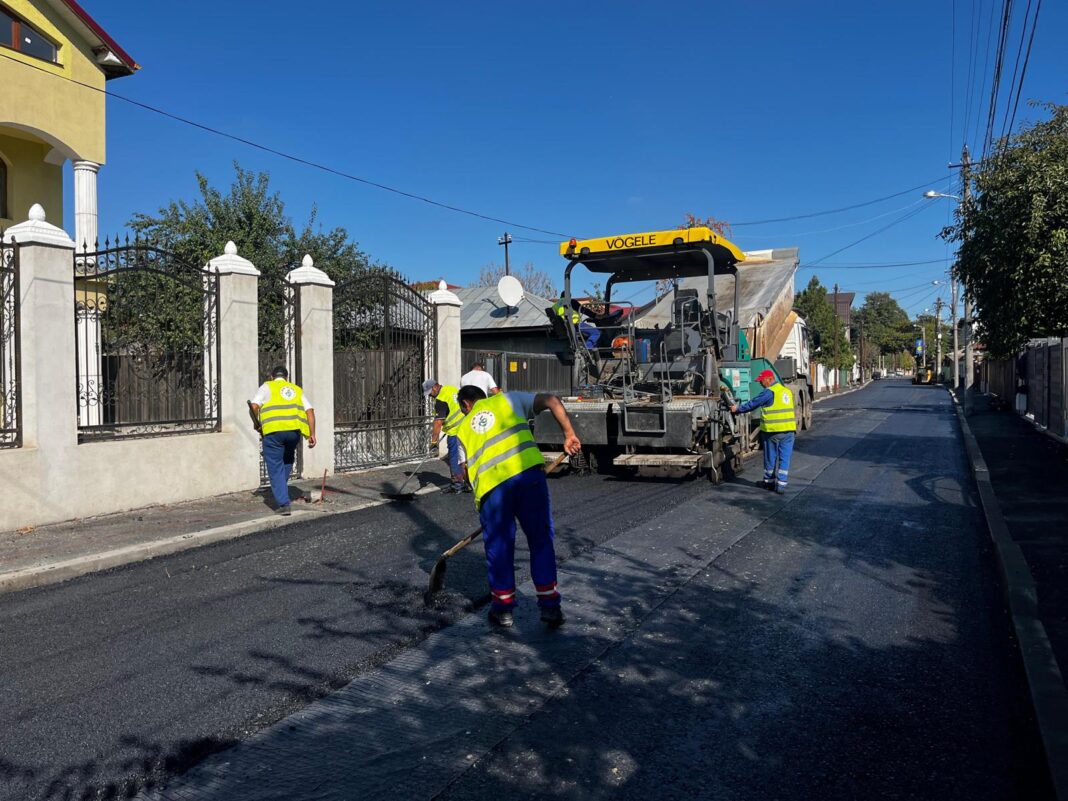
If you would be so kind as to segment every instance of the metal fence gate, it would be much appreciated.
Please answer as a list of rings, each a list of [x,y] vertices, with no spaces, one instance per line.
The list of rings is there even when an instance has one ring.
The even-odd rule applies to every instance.
[[[465,373],[477,362],[481,362],[503,391],[548,392],[565,396],[574,395],[573,367],[554,355],[516,352],[464,349],[462,353],[462,367]]]
[[[3,232],[0,230],[0,407],[0,447],[21,447],[21,397],[20,374],[21,370],[20,335],[20,296],[18,278],[18,245],[3,243]]]
[[[267,381],[273,368],[283,364],[289,372],[289,381],[303,386],[301,362],[301,322],[299,289],[287,282],[281,290],[269,289],[260,293],[258,326],[259,336],[258,366],[260,382]],[[298,448],[291,478],[300,478],[303,474],[303,443]],[[259,468],[261,486],[267,486],[270,482],[261,450]]]
[[[431,302],[390,271],[370,271],[336,287],[333,297],[335,410],[335,470],[340,471],[398,462],[427,454],[432,418],[430,405],[421,390],[422,381],[434,375],[435,310]]]

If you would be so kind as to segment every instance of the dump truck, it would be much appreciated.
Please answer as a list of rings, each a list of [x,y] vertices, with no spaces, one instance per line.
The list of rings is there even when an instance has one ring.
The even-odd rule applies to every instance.
[[[574,361],[576,394],[563,401],[584,448],[572,461],[573,468],[628,475],[698,473],[717,483],[742,469],[742,458],[758,446],[759,412],[732,416],[729,405],[747,400],[761,390],[755,376],[769,368],[798,395],[799,429],[811,423],[811,396],[807,375],[807,338],[803,320],[791,310],[796,251],[789,269],[788,291],[757,271],[777,260],[755,253],[751,260],[729,240],[705,226],[619,235],[560,243],[560,253],[569,261],[564,271],[564,293],[558,305],[547,312],[555,334],[567,340]],[[619,286],[641,281],[670,284],[673,289],[655,303],[641,308],[611,299]],[[579,265],[605,280],[603,301],[583,304],[573,299],[572,274]],[[541,448],[551,454],[562,446],[560,430],[544,412],[534,420],[534,435]],[[592,325],[598,332],[597,346],[590,347]],[[762,289],[746,295],[745,287]],[[742,299],[754,299],[747,308]]]

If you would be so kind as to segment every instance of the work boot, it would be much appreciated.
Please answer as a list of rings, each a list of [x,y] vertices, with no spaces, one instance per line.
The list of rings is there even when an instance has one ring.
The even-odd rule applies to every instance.
[[[565,623],[566,619],[560,606],[553,606],[551,607],[542,607],[540,613],[540,620],[547,625],[548,628],[553,629],[559,628]]]
[[[277,512],[280,516],[291,516],[291,505],[287,504],[282,506],[278,507]]]
[[[777,495],[786,495],[786,489],[785,485],[779,485],[774,488]]]
[[[506,628],[511,628],[514,624],[514,620],[512,611],[508,609],[501,609],[491,608],[488,614],[488,620],[491,626]]]
[[[775,488],[775,482],[773,481],[762,480],[759,484],[760,488],[770,491],[773,491]]]

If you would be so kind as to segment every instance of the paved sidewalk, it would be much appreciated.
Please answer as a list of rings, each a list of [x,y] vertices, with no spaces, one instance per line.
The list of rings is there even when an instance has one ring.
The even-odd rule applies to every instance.
[[[1024,554],[1038,590],[1038,610],[1063,675],[1068,675],[1068,447],[1043,434],[1027,421],[1011,411],[994,411],[989,408],[989,398],[976,395],[974,401],[974,412],[968,421],[989,469],[991,480],[1010,534]]]
[[[323,479],[295,481],[290,484],[294,513],[286,518],[273,512],[269,488],[229,494],[183,503],[150,507],[33,528],[0,532],[0,593],[19,590],[66,580],[80,575],[224,540],[277,528],[317,516],[353,511],[386,502],[381,493],[397,489],[419,464],[415,461],[399,465],[327,477],[325,499],[322,503],[308,500],[319,496]],[[447,465],[439,459],[427,460],[404,491],[431,492],[449,483]]]

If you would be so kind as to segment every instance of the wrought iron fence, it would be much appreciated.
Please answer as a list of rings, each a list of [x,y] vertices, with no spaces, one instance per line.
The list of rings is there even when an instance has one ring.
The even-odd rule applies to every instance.
[[[393,274],[383,271],[372,271],[337,287],[334,292],[335,468],[340,471],[407,460],[427,453],[432,417],[420,384],[434,373],[434,344],[435,322],[433,304]]]
[[[17,243],[4,243],[3,231],[0,231],[0,448],[16,448],[22,445],[20,314],[20,299]]]
[[[74,254],[76,383],[79,441],[213,431],[221,429],[220,408],[218,312],[219,294],[218,275],[186,263],[172,253],[141,242],[128,240],[93,251]]]
[[[299,289],[287,283],[281,291],[269,289],[259,294],[259,337],[258,368],[261,381],[268,381],[272,368],[283,364],[289,372],[290,380],[299,385],[303,385],[301,362],[301,322]],[[303,448],[298,446],[292,477],[299,478],[303,472]],[[261,449],[260,462],[260,486],[268,486],[270,482]]]

